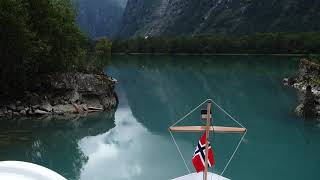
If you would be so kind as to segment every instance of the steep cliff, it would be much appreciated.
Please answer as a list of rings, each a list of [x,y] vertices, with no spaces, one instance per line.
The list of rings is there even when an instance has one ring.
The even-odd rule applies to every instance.
[[[125,37],[137,35],[184,34],[213,33],[223,33],[244,34],[256,32],[289,32],[316,31],[320,30],[320,21],[316,20],[320,18],[320,1],[312,0],[304,1],[306,0],[202,0],[198,1],[190,0],[128,0],[126,8],[123,15],[122,24],[120,28],[119,35]]]
[[[73,0],[77,10],[77,22],[83,32],[84,32],[93,38],[96,38],[104,36],[111,37],[117,32],[127,0]]]

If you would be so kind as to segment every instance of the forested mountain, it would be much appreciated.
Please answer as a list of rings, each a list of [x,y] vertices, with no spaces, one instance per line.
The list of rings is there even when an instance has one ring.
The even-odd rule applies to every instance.
[[[128,0],[119,32],[119,36],[126,37],[138,35],[166,35],[189,34],[219,33],[230,34],[246,34],[258,32],[295,32],[316,31],[320,31],[320,1],[316,0],[151,0]]]
[[[121,21],[122,15],[125,8],[126,2],[128,0],[74,0],[74,3],[77,10],[77,22],[83,32],[84,32],[92,38],[98,38],[104,36],[111,37],[117,33],[119,25]]]

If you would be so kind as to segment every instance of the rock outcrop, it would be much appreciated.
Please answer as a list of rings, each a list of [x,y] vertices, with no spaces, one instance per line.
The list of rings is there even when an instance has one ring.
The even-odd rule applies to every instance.
[[[24,92],[24,95],[20,98],[13,100],[9,103],[4,103],[0,104],[0,119],[9,119],[30,116],[37,116],[60,115],[71,114],[75,113],[80,114],[84,114],[89,112],[104,111],[115,109],[118,103],[117,97],[114,90],[116,82],[117,81],[112,78],[102,74],[69,73],[55,73],[57,74],[44,75],[35,80],[33,89],[29,91]]]
[[[320,65],[317,64],[310,61],[306,59],[302,59],[300,62],[299,68],[299,72],[297,76],[293,78],[286,78],[283,80],[285,85],[289,85],[299,90],[300,94],[301,94],[300,98],[301,104],[297,106],[296,110],[295,111],[297,115],[302,116],[308,118],[320,117]]]

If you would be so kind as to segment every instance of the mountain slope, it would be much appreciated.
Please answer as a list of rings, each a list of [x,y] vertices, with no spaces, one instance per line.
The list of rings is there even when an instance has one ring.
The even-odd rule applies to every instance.
[[[77,11],[77,22],[81,29],[83,31],[88,34],[92,38],[96,38],[104,36],[111,37],[117,32],[119,25],[121,21],[122,15],[125,8],[126,0],[74,0]]]
[[[151,2],[150,0],[128,0],[126,8],[123,15],[122,24],[119,31],[119,35],[125,37],[137,35],[186,34],[212,33],[243,34],[258,32],[291,32],[316,31],[320,30],[320,1],[314,0],[203,0],[199,1],[191,0],[155,0]]]

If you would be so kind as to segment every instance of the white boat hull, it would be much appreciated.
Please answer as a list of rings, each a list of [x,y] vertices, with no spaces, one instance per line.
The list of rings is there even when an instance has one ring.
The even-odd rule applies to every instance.
[[[0,163],[0,180],[68,180],[63,177],[55,172],[42,166],[30,163],[17,161],[3,161],[1,162]]]
[[[173,179],[174,180],[203,180],[203,173],[193,173],[183,176]],[[206,179],[211,180],[231,180],[229,179],[224,177],[210,172],[208,172],[208,178]]]

